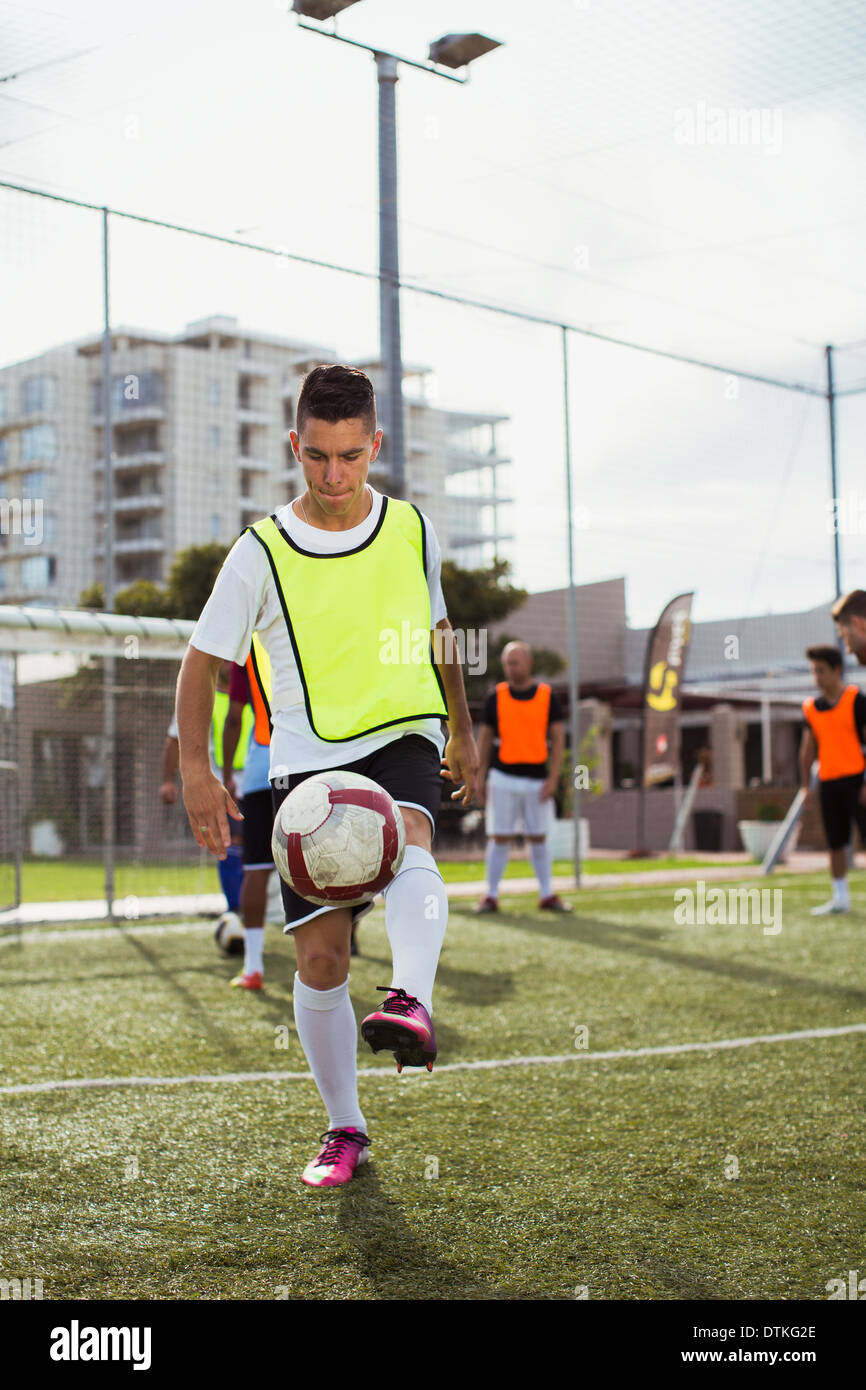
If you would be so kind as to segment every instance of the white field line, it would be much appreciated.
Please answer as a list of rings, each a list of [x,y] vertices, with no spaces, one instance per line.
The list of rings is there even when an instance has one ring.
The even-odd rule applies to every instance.
[[[578,1062],[597,1062],[737,1049],[752,1046],[833,1037],[866,1032],[866,1022],[842,1026],[811,1029],[785,1033],[597,1052],[578,1051],[556,1056],[535,1056],[460,1062],[436,1066],[436,1074],[472,1071],[494,1070],[515,1067],[560,1065]],[[311,1072],[247,1072],[216,1074],[200,1074],[172,1077],[135,1076],[129,1077],[57,1080],[0,1087],[0,1095],[17,1095],[74,1090],[138,1087],[225,1084],[265,1081],[312,1081]],[[359,1078],[382,1077],[397,1079],[394,1065],[387,1067],[359,1068]],[[427,1072],[404,1073],[400,1079],[424,1078]]]
[[[107,923],[102,927],[64,930],[47,930],[30,928],[19,931],[12,930],[9,935],[0,935],[0,946],[26,946],[36,944],[95,939],[105,940],[107,935],[112,933],[135,934],[160,934],[202,932],[215,932],[216,919],[208,922],[199,923],[195,922],[171,924],[137,925],[134,920],[115,925]]]

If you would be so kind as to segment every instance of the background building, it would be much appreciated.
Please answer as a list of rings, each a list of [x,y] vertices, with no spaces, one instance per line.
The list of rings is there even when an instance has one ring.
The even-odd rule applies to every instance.
[[[163,581],[176,551],[211,540],[230,544],[246,525],[299,494],[305,485],[289,441],[302,376],[314,365],[336,360],[331,348],[245,331],[233,317],[216,316],[192,323],[176,337],[119,327],[112,334],[112,391],[115,584],[119,589],[139,579]],[[7,523],[0,534],[0,602],[74,607],[83,588],[105,578],[104,428],[101,336],[94,336],[0,370],[0,487],[5,497],[39,512],[40,540]],[[441,409],[430,402],[430,368],[406,366],[406,496],[430,516],[445,553],[467,567],[486,565],[512,539],[503,525],[503,512],[510,500],[501,490],[501,473],[508,463],[496,437],[505,417]],[[387,493],[389,460],[386,440],[369,481]],[[361,361],[378,388],[382,375],[380,362]]]

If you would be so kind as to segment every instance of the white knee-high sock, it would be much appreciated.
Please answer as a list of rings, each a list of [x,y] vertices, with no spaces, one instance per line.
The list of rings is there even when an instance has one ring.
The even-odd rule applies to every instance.
[[[491,897],[497,897],[499,886],[509,855],[510,846],[508,841],[498,842],[491,838],[488,842],[486,853],[487,895]]]
[[[542,899],[553,895],[552,881],[552,858],[547,838],[540,842],[528,841],[528,848],[531,861],[539,882]]]
[[[418,846],[407,844],[400,870],[384,890],[386,910],[386,930],[391,946],[393,963],[392,986],[402,988],[415,997],[430,1013],[432,1009],[432,994],[439,957],[448,921],[448,901],[443,881],[432,854]]]
[[[357,1025],[349,994],[349,977],[340,985],[330,990],[321,991],[305,986],[296,971],[294,979],[294,1012],[300,1041],[318,1089],[328,1113],[330,1129],[353,1127],[367,1133],[366,1121],[359,1107],[357,1085]]]
[[[249,974],[263,971],[263,961],[264,927],[244,927],[244,946],[245,950],[244,973]]]

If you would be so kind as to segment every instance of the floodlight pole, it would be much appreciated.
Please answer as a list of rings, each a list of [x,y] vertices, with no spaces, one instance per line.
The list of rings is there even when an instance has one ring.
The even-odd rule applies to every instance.
[[[376,52],[375,57],[378,83],[379,224],[380,298],[380,347],[385,369],[386,395],[386,419],[390,486],[392,495],[402,499],[405,491],[405,439],[402,392],[402,344],[400,310],[396,99],[396,87],[399,75],[397,60],[392,54]]]
[[[110,299],[109,210],[105,206],[102,211],[103,327],[102,361],[104,504],[105,510],[104,551],[104,611],[113,612],[115,603],[113,487],[112,348]],[[104,658],[103,681],[103,745],[104,751],[103,818],[104,889],[108,918],[112,921],[115,889],[115,769],[116,747],[115,662],[114,655],[106,654]]]
[[[828,344],[825,349],[827,372],[827,393],[829,424],[831,483],[831,501],[833,505],[834,523],[833,531],[834,545],[834,568],[835,596],[837,600],[841,595],[841,573],[839,527],[840,519],[839,514],[837,477],[836,424],[836,396],[834,384],[833,361],[833,346]]]
[[[399,77],[398,64],[404,64],[457,83],[465,83],[466,78],[371,46],[299,20],[298,27],[371,53],[376,63],[378,82],[379,242],[380,349],[384,368],[385,388],[384,424],[391,494],[399,498],[404,495],[406,461],[403,401],[403,369],[400,307],[396,85]]]
[[[568,329],[564,324],[561,329],[564,418],[564,450],[566,481],[569,589],[568,594],[570,659],[569,664],[569,701],[571,756],[569,762],[569,775],[572,786],[572,810],[574,833],[573,857],[575,888],[581,887],[580,806],[577,765],[579,753],[579,698],[577,603],[574,567],[574,538],[570,424],[568,353]]]

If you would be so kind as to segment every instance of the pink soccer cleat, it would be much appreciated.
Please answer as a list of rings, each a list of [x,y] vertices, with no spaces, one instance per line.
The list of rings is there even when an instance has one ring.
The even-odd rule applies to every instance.
[[[552,895],[548,897],[540,899],[538,905],[540,909],[562,913],[571,911],[571,907],[560,899],[558,895]]]
[[[432,1072],[437,1053],[435,1036],[430,1015],[420,1002],[400,987],[376,987],[381,991],[387,991],[389,996],[381,1008],[364,1019],[361,1026],[361,1034],[375,1052],[391,1050],[396,1060],[399,1074],[404,1065],[423,1067]]]
[[[302,1180],[305,1184],[316,1187],[337,1185],[349,1182],[354,1174],[356,1167],[368,1160],[369,1156],[367,1149],[370,1142],[366,1134],[353,1127],[325,1132],[320,1138],[325,1143],[316,1157],[302,1172]]]

